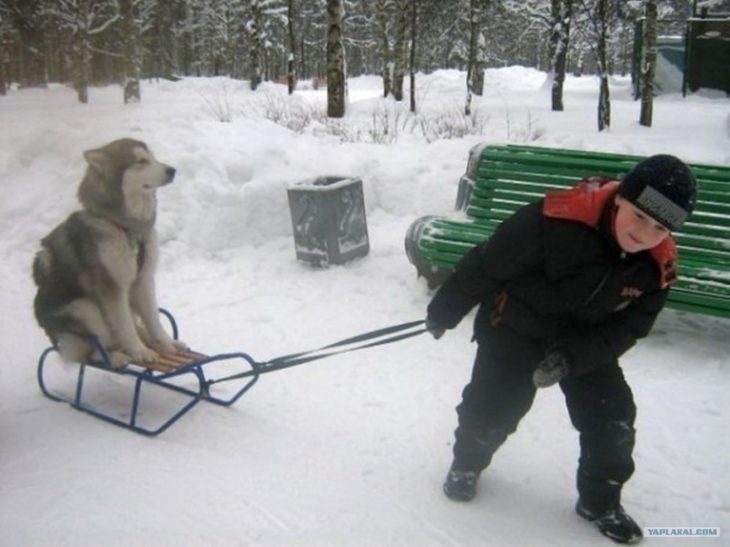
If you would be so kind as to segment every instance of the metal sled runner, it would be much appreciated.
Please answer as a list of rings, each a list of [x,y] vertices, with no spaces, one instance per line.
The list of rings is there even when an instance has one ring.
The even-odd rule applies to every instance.
[[[149,436],[155,436],[166,430],[200,402],[205,401],[221,406],[230,406],[252,387],[263,373],[279,370],[334,355],[389,343],[418,335],[427,330],[419,327],[424,321],[414,321],[352,337],[318,349],[278,357],[265,362],[257,362],[249,355],[241,352],[220,354],[210,356],[191,351],[163,355],[155,362],[143,366],[133,363],[123,368],[114,368],[105,349],[96,338],[91,339],[102,357],[101,361],[78,363],[78,371],[72,379],[72,388],[65,393],[49,388],[51,371],[58,371],[51,356],[59,353],[57,346],[48,347],[41,355],[38,363],[37,378],[41,392],[51,400],[68,403],[74,408],[110,423]],[[116,385],[110,392],[115,405],[101,397],[89,377],[93,373],[97,379],[115,380],[132,392],[128,399]],[[169,320],[174,338],[178,339],[178,328],[174,317],[167,310],[159,310]],[[163,416],[150,420],[145,409],[162,406],[157,412]],[[229,389],[220,390],[217,386],[223,383],[229,384]],[[162,398],[154,394],[165,393]],[[120,400],[123,411],[119,412]]]

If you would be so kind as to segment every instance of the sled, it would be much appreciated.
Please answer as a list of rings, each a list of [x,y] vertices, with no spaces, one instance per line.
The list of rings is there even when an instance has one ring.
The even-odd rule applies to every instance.
[[[232,405],[255,384],[259,377],[261,367],[246,353],[229,353],[210,356],[192,351],[160,355],[158,361],[142,365],[131,363],[123,368],[114,368],[105,349],[96,338],[92,336],[91,340],[102,357],[100,361],[77,363],[78,369],[72,394],[65,394],[49,390],[47,378],[47,367],[56,364],[50,357],[59,350],[56,346],[48,347],[41,355],[38,363],[37,378],[42,393],[51,400],[68,403],[74,408],[111,423],[147,436],[155,436],[166,430],[202,401],[225,407]],[[104,375],[114,375],[130,379],[132,392],[127,411],[120,415],[118,408],[106,409],[94,401],[93,388],[89,388],[87,379],[90,369]],[[153,387],[176,394],[182,403],[166,414],[164,410],[152,426],[141,421],[143,395]],[[210,392],[211,381],[208,372],[215,363],[226,363],[232,365],[240,371],[236,376],[245,380],[231,393],[216,396]],[[170,322],[174,339],[178,339],[178,327],[172,314],[165,310],[159,310]]]
[[[57,372],[60,359],[51,359],[60,352],[55,345],[44,350],[38,361],[37,378],[42,394],[53,401],[67,403],[76,409],[110,423],[147,436],[156,436],[168,429],[202,401],[226,407],[235,403],[256,383],[262,373],[283,369],[339,354],[398,341],[426,332],[426,328],[418,328],[425,322],[421,320],[381,329],[352,337],[317,349],[278,357],[264,362],[257,362],[248,354],[241,352],[207,355],[192,351],[160,355],[156,362],[144,364],[131,363],[122,369],[113,367],[107,351],[95,337],[89,338],[102,358],[98,361],[69,364],[79,368],[72,375],[72,386],[63,393],[49,387],[51,371]],[[92,371],[99,378],[126,381],[131,394],[127,400],[123,390],[105,390],[117,400],[109,405],[88,378]],[[170,323],[173,338],[178,340],[178,326],[172,314],[162,308],[160,312]],[[159,396],[150,399],[150,391],[163,392],[178,400],[174,405],[167,400],[161,402]],[[223,383],[228,384],[228,389],[218,387]]]

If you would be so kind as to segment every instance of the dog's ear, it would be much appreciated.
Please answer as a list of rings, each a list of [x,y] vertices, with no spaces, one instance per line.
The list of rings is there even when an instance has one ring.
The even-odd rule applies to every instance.
[[[102,174],[106,172],[109,162],[106,154],[103,149],[94,149],[83,152],[83,155],[90,168]]]

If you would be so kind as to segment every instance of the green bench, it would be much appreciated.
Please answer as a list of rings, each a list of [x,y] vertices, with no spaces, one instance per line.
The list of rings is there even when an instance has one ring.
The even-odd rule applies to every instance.
[[[460,180],[455,213],[448,217],[423,217],[411,224],[406,236],[406,252],[410,261],[427,280],[432,288],[441,284],[468,250],[489,237],[501,222],[524,204],[540,199],[546,191],[570,187],[587,176],[602,176],[620,180],[642,157],[637,156],[514,145],[479,145],[471,150],[466,172]],[[680,276],[670,292],[667,306],[676,309],[730,318],[730,167],[690,164],[699,182],[698,200],[694,213],[679,232],[674,233],[680,256]]]

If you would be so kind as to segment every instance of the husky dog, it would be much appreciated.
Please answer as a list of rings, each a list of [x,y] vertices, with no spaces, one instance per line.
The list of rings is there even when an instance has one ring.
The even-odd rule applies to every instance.
[[[157,161],[144,142],[121,138],[99,149],[86,151],[87,170],[77,192],[82,210],[73,213],[41,241],[42,249],[37,253],[33,265],[33,276],[38,289],[34,303],[37,321],[57,347],[66,361],[98,360],[101,356],[90,341],[91,336],[96,336],[107,352],[114,368],[133,362],[140,364],[155,362],[159,353],[170,353],[187,349],[181,342],[172,340],[160,324],[155,293],[154,277],[158,255],[157,236],[154,228],[156,213],[156,189],[173,181],[175,169]]]

